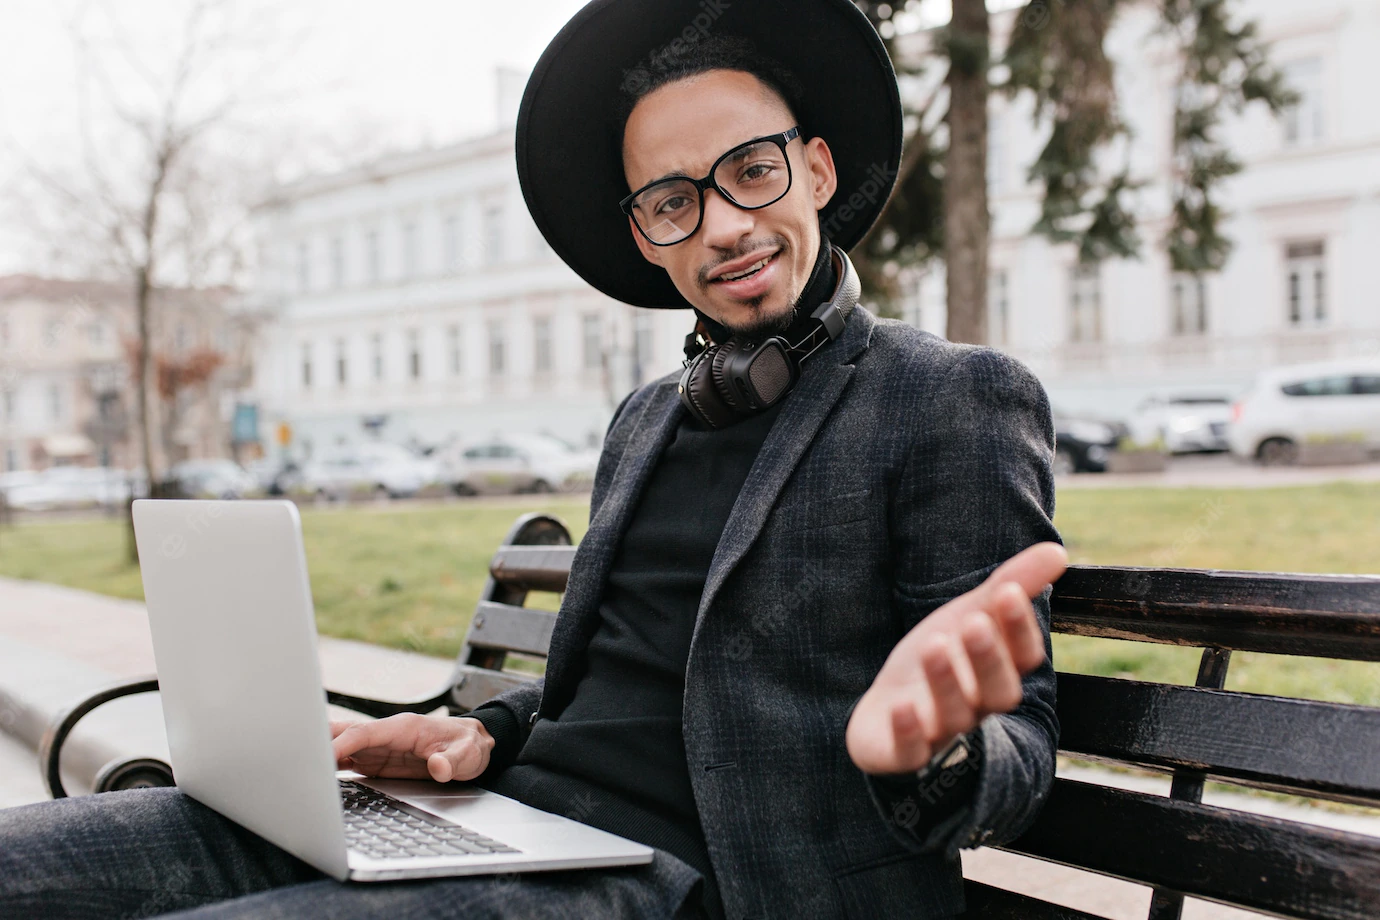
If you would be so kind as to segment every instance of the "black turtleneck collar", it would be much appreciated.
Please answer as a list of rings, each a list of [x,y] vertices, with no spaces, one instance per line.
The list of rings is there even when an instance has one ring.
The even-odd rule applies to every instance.
[[[810,314],[832,294],[837,281],[837,275],[830,257],[831,249],[828,238],[821,227],[819,249],[809,278],[797,302],[794,318],[782,335],[789,343],[795,343],[806,335],[814,328],[815,323]],[[709,331],[714,341],[718,343],[726,342],[731,334],[729,330],[695,307],[695,313]]]

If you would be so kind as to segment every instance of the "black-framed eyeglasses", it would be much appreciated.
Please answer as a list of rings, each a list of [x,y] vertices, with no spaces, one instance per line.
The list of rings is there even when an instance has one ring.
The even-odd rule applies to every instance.
[[[698,230],[703,218],[705,189],[713,188],[732,204],[744,210],[754,210],[766,207],[781,199],[790,190],[792,178],[790,162],[786,154],[786,145],[801,134],[798,125],[783,132],[746,141],[722,155],[704,178],[670,177],[654,181],[620,200],[620,208],[631,217],[644,237],[654,245],[668,246],[685,240]]]

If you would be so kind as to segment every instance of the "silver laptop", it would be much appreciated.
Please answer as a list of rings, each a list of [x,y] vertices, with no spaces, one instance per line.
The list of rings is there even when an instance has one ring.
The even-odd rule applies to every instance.
[[[173,769],[180,790],[336,879],[366,881],[646,864],[652,860],[653,849],[468,784],[407,780],[378,780],[336,770],[317,652],[317,634],[297,508],[289,501],[138,501],[134,502],[133,516]]]

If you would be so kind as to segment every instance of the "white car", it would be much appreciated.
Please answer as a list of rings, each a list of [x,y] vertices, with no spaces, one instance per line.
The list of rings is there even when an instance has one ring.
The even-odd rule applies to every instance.
[[[568,491],[588,487],[592,482],[598,459],[597,451],[575,449],[565,442],[547,435],[511,434],[476,443],[454,445],[439,451],[443,477],[457,494],[479,494]]]
[[[0,486],[4,489],[9,506],[16,509],[34,511],[97,506],[109,507],[124,503],[129,499],[131,481],[129,473],[122,470],[97,467],[75,467],[63,466],[35,472],[26,471],[6,474]]]
[[[1299,445],[1313,438],[1333,437],[1361,439],[1372,450],[1380,449],[1380,360],[1329,361],[1281,367],[1263,372],[1233,406],[1228,432],[1231,450],[1237,457],[1267,464],[1293,463]]]
[[[337,499],[370,491],[379,497],[408,497],[441,478],[435,462],[417,456],[402,446],[388,443],[368,443],[341,449],[318,460],[308,461],[302,468],[299,489],[323,498]]]
[[[168,477],[177,481],[182,492],[189,497],[226,500],[243,498],[262,492],[257,478],[230,459],[206,459],[184,461],[171,466]]]
[[[1140,443],[1164,442],[1164,449],[1172,453],[1182,453],[1198,451],[1223,451],[1228,449],[1227,428],[1231,414],[1231,403],[1229,397],[1213,395],[1160,395],[1148,398],[1139,405],[1128,423],[1131,438]]]

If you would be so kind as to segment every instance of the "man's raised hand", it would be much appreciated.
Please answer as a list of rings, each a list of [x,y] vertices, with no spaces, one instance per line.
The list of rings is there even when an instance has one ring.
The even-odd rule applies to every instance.
[[[480,775],[487,766],[495,741],[481,721],[473,718],[400,714],[370,722],[330,722],[337,768],[352,770],[365,775],[386,778],[429,778],[438,782],[470,780]]]
[[[953,738],[974,728],[987,714],[1011,711],[1022,699],[1021,677],[1044,662],[1044,640],[1031,600],[1065,572],[1068,555],[1059,543],[1043,542],[1029,547],[1001,564],[980,586],[942,606],[921,620],[893,649],[871,686],[856,705],[846,730],[846,745],[852,761],[866,773],[905,773],[924,768],[931,756]]]

